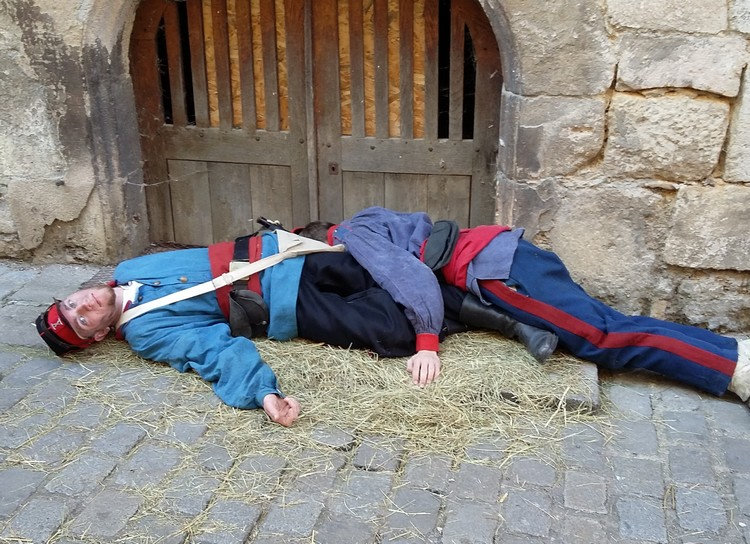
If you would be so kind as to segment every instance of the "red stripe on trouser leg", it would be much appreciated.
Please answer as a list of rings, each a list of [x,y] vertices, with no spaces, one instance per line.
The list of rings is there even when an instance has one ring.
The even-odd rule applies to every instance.
[[[600,348],[621,348],[630,346],[659,349],[668,352],[697,364],[731,377],[736,366],[736,361],[725,358],[682,341],[665,336],[642,332],[626,333],[607,333],[553,306],[518,293],[498,280],[485,280],[479,282],[480,286],[505,302],[529,314],[544,320],[557,327],[583,338],[590,343]]]

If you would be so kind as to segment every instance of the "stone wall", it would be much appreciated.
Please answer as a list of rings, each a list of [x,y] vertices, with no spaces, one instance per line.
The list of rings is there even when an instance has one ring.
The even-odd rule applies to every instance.
[[[750,331],[750,86],[746,81],[750,19],[750,0],[479,0],[491,21],[502,51],[504,84],[498,162],[498,221],[526,227],[527,237],[558,252],[587,290],[627,312],[646,313],[729,331]],[[4,113],[0,118],[0,256],[41,260],[110,262],[142,250],[148,238],[138,136],[126,51],[137,0],[0,0],[0,97]]]
[[[483,1],[505,55],[498,212],[500,222],[525,226],[528,238],[555,250],[569,266],[572,274],[588,291],[626,312],[643,313],[727,331],[750,331],[750,103],[746,70],[750,24],[750,0],[609,0],[605,2],[545,1],[542,14],[537,3],[520,0]]]

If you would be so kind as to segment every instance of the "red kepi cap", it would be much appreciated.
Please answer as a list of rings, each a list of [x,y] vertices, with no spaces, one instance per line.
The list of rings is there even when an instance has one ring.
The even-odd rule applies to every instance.
[[[47,345],[59,356],[63,355],[73,350],[81,349],[89,346],[95,342],[93,338],[85,339],[80,337],[69,324],[59,309],[59,301],[57,301],[36,318],[36,327],[38,332]]]

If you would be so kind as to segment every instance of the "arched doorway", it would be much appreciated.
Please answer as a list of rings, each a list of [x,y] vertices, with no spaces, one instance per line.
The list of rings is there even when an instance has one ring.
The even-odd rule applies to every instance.
[[[131,41],[131,66],[139,118],[152,240],[200,244],[231,238],[253,229],[252,219],[262,215],[296,226],[316,218],[337,221],[363,207],[377,204],[404,211],[425,210],[436,218],[454,218],[463,226],[493,222],[495,206],[495,182],[500,92],[502,84],[499,49],[485,14],[475,0],[186,0],[145,0],[139,5]]]

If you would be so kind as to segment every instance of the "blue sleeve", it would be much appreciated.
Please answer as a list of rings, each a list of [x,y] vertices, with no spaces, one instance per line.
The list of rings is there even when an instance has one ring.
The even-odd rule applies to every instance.
[[[417,258],[420,245],[428,237],[432,226],[426,214],[405,214],[379,208],[369,208],[342,223],[335,232],[335,239],[344,244],[353,257],[370,273],[375,281],[390,294],[395,301],[404,307],[406,316],[412,324],[417,334],[437,335],[442,327],[444,310],[441,291],[433,271]]]
[[[237,408],[261,408],[263,399],[268,393],[282,394],[278,391],[276,378],[270,367],[263,362],[253,342],[243,337],[232,337],[227,322],[215,320],[209,323],[205,318],[194,316],[186,322],[185,315],[175,315],[171,312],[154,311],[155,315],[145,314],[126,324],[122,330],[126,339],[136,353],[146,358],[167,363],[181,372],[192,370],[211,384],[215,393],[224,403]]]

